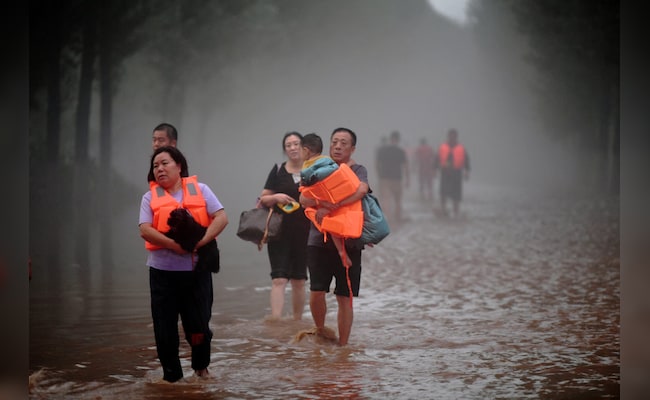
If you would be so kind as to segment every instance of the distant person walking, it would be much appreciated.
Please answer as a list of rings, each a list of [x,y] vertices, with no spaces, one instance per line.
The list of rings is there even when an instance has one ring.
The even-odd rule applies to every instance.
[[[451,199],[453,203],[453,214],[456,218],[459,214],[460,203],[462,200],[462,181],[469,179],[470,165],[468,153],[464,146],[458,142],[458,132],[454,129],[449,129],[447,137],[447,141],[440,146],[437,155],[435,165],[436,172],[440,169],[440,185],[441,207],[444,215],[449,215],[446,206],[447,199]]]
[[[386,136],[381,136],[379,146],[375,148],[375,152],[374,150],[375,156],[374,163],[376,176],[379,176],[379,170],[383,167],[379,165],[381,164],[380,158],[385,150],[384,150],[388,145],[388,137]]]
[[[427,143],[426,138],[421,138],[418,146],[415,150],[416,168],[417,168],[419,189],[419,195],[421,200],[433,201],[434,161],[435,154],[432,147]]]
[[[176,147],[178,138],[178,132],[176,128],[172,125],[168,123],[161,123],[153,129],[152,140],[152,147],[154,151],[161,147],[169,146]]]
[[[409,188],[409,165],[406,153],[399,145],[400,139],[400,133],[397,131],[393,131],[390,136],[388,145],[380,147],[377,153],[377,170],[379,177],[379,193],[381,202],[386,212],[386,216],[389,222],[400,223],[402,220],[402,207],[403,187]]]

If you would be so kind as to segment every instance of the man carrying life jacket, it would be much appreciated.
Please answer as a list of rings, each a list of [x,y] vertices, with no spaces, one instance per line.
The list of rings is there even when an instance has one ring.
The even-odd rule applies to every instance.
[[[449,129],[448,134],[447,141],[440,146],[436,158],[434,170],[434,176],[440,169],[440,194],[442,211],[444,215],[448,215],[446,204],[447,199],[450,198],[453,203],[453,214],[456,218],[459,213],[459,208],[462,197],[462,181],[469,179],[470,164],[467,152],[463,145],[458,142],[458,132],[454,129]]]
[[[332,279],[336,281],[334,292],[337,301],[338,345],[348,345],[353,319],[353,308],[351,302],[351,296],[358,296],[361,276],[361,258],[362,248],[346,247],[346,252],[351,262],[351,266],[345,267],[337,249],[332,240],[325,241],[324,235],[312,222],[309,234],[307,252],[310,281],[310,309],[316,328],[316,333],[323,336],[326,331],[325,320],[327,312],[326,294],[329,292]],[[360,182],[354,194],[335,204],[320,202],[301,194],[300,203],[305,208],[313,207],[317,208],[316,217],[317,221],[322,221],[327,214],[334,213],[338,209],[352,204],[363,198],[369,190],[367,172],[365,167],[354,162],[351,157],[356,147],[356,134],[349,129],[341,127],[334,130],[331,135],[330,140],[329,156],[340,166],[345,163],[357,176]]]
[[[305,207],[305,215],[321,233],[330,233],[324,236],[324,240],[331,236],[345,267],[351,266],[351,261],[345,249],[344,239],[361,237],[364,216],[362,208],[361,200],[333,209],[332,205],[341,203],[350,196],[355,194],[360,184],[360,180],[351,168],[345,162],[339,166],[334,160],[329,157],[321,155],[322,149],[322,140],[317,134],[311,133],[303,136],[303,156],[305,160],[301,172],[301,185],[299,189],[301,195],[316,201],[316,207]],[[329,210],[327,214],[318,216],[318,207],[322,204]]]

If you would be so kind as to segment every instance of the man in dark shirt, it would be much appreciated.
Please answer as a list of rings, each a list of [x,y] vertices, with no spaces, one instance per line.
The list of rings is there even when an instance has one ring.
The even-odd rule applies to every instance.
[[[379,178],[379,196],[382,204],[386,211],[386,216],[389,222],[398,223],[402,222],[402,203],[403,187],[409,187],[409,172],[407,156],[404,150],[399,146],[400,134],[398,131],[393,131],[390,136],[390,143],[379,148],[376,161]]]

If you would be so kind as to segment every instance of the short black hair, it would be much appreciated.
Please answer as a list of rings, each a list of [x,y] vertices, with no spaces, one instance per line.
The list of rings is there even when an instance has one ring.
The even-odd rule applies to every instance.
[[[176,128],[172,125],[168,123],[161,123],[155,127],[153,131],[164,131],[166,132],[168,137],[173,140],[178,140],[178,132]]]
[[[323,150],[323,143],[321,137],[315,133],[309,133],[304,136],[302,140],[302,146],[308,148],[311,152],[320,154]]]
[[[331,138],[335,133],[340,132],[345,132],[349,133],[352,139],[352,145],[355,146],[356,146],[357,141],[357,137],[355,133],[351,130],[347,128],[343,127],[339,127],[339,128],[334,129],[331,135]]]

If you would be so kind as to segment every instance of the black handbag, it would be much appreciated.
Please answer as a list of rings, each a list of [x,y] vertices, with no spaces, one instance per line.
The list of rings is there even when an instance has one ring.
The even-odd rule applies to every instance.
[[[197,250],[198,260],[195,267],[198,271],[204,270],[208,270],[213,273],[218,273],[220,269],[220,251],[216,240],[212,240],[212,241],[205,245],[201,247]]]
[[[278,238],[281,232],[282,220],[283,216],[273,208],[256,208],[242,212],[240,216],[239,224],[237,232],[237,236],[244,240],[252,242],[258,245],[258,250],[261,250],[263,246],[266,242],[272,241]]]

